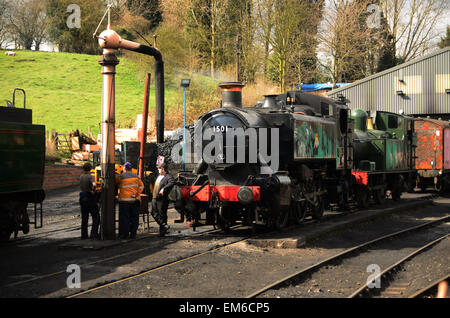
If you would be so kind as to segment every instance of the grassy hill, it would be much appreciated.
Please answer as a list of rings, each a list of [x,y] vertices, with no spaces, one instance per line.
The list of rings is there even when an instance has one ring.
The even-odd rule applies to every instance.
[[[0,106],[6,106],[5,99],[12,100],[12,93],[15,88],[22,88],[26,90],[27,108],[33,109],[33,123],[46,125],[46,130],[56,129],[60,134],[77,129],[86,133],[89,125],[94,134],[98,133],[101,120],[101,104],[102,82],[101,67],[98,63],[100,56],[66,53],[55,53],[28,51],[15,51],[17,56],[5,56],[3,51],[0,51]],[[133,126],[137,114],[142,112],[143,103],[144,81],[143,73],[131,60],[124,57],[119,57],[120,62],[116,70],[116,128],[124,128]],[[166,106],[166,124],[168,128],[181,124],[182,113],[183,93],[179,85],[179,78],[182,74],[175,76],[166,74],[165,102]],[[196,75],[191,90],[202,88],[210,91],[206,95],[214,95],[217,82],[203,76]],[[155,107],[154,92],[154,84],[152,83],[150,97],[150,114]],[[22,107],[22,96],[19,92],[16,97],[16,106]],[[195,118],[193,111],[195,107],[190,105],[191,112],[189,118]],[[149,66],[147,71],[153,74],[153,67]],[[197,93],[190,97],[191,105],[193,97],[202,95]]]

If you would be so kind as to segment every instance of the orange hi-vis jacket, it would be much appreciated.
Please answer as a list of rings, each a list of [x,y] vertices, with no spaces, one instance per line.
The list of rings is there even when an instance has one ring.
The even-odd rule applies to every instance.
[[[125,172],[120,175],[116,177],[116,185],[118,185],[118,198],[119,202],[134,202],[140,199],[140,195],[143,191],[144,185],[137,175],[130,172]]]

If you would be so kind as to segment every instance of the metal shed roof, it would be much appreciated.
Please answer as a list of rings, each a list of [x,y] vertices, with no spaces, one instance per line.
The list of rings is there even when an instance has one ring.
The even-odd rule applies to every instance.
[[[401,69],[428,59],[432,58],[436,56],[450,51],[450,47],[446,47],[428,55],[418,58],[396,66],[375,74],[354,82],[348,85],[343,86],[328,92],[328,95],[332,95],[339,92],[350,89],[356,86],[374,79],[385,75]]]
[[[450,46],[433,53],[397,66],[362,79],[344,87],[333,90],[328,92],[328,96],[335,98],[341,95],[346,99],[349,107],[353,109],[358,108],[365,110],[380,110],[398,113],[402,110],[406,114],[417,116],[418,115],[436,115],[441,114],[450,115],[450,95],[448,91],[450,88]]]

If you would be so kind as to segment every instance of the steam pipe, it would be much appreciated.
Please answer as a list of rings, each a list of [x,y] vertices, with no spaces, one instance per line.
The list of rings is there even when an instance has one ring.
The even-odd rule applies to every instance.
[[[144,178],[145,148],[147,136],[147,128],[148,108],[149,100],[150,82],[151,74],[147,72],[145,79],[144,99],[144,103],[142,117],[142,132],[140,136],[140,146],[139,169],[139,176],[142,181]]]
[[[117,49],[121,48],[155,57],[155,89],[156,111],[157,142],[160,143],[164,142],[164,64],[161,53],[158,49],[135,42],[122,39],[114,30],[104,30],[99,37],[99,44],[102,49]]]

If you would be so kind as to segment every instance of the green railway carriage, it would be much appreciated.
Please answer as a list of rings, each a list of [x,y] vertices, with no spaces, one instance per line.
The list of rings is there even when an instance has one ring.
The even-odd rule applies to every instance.
[[[28,216],[27,209],[28,203],[42,203],[45,196],[43,189],[43,185],[45,164],[45,126],[32,124],[32,111],[26,107],[24,98],[24,108],[18,108],[11,102],[8,107],[0,106],[0,211],[0,240],[8,240],[12,233],[16,234],[21,230],[26,234],[29,230],[30,221]]]

